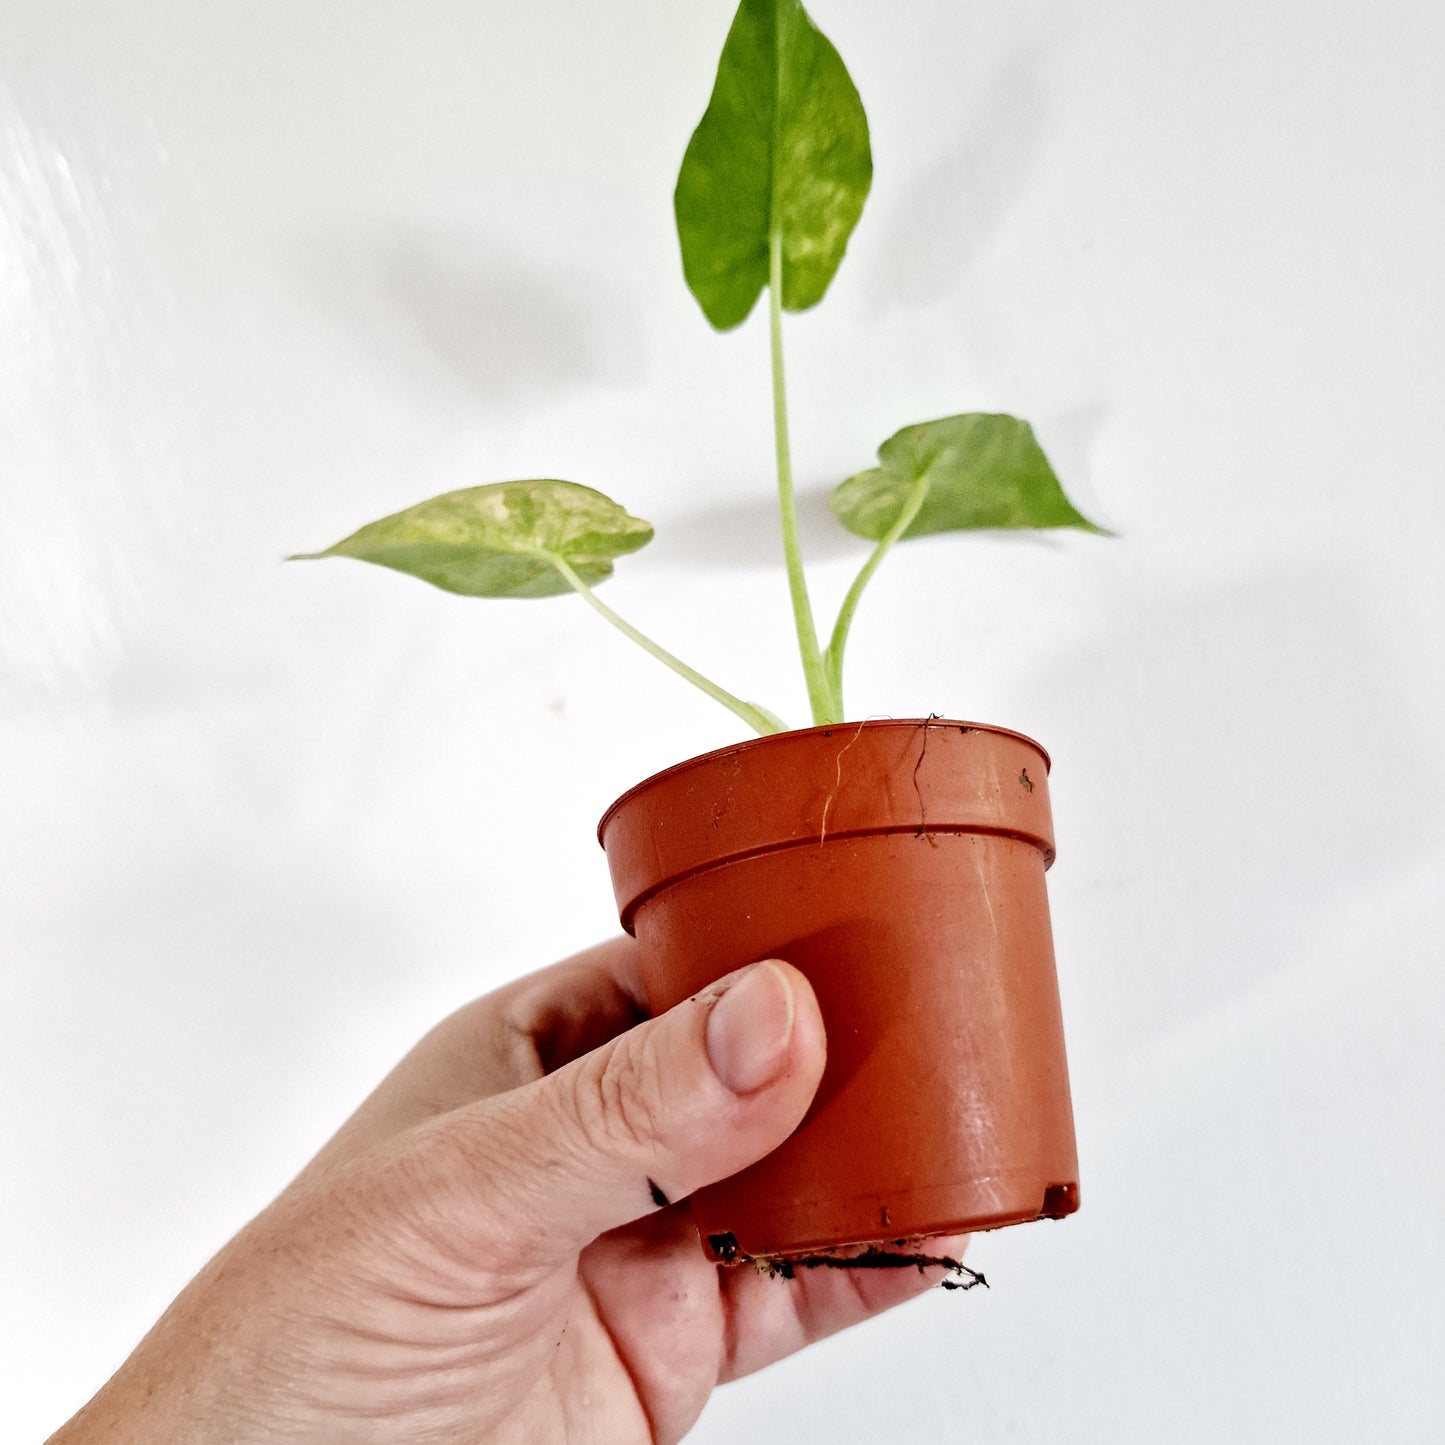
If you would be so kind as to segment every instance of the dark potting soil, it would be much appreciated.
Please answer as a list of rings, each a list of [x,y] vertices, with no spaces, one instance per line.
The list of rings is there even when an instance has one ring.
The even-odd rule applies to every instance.
[[[897,1248],[890,1250],[871,1245],[861,1253],[849,1255],[828,1253],[787,1256],[752,1257],[740,1253],[736,1239],[730,1234],[709,1236],[709,1242],[715,1255],[726,1263],[751,1263],[760,1272],[775,1278],[794,1279],[799,1269],[886,1269],[917,1268],[921,1274],[925,1268],[939,1267],[948,1269],[950,1276],[941,1282],[944,1289],[965,1290],[981,1285],[988,1289],[986,1277],[955,1258],[906,1251],[907,1240],[895,1241]]]

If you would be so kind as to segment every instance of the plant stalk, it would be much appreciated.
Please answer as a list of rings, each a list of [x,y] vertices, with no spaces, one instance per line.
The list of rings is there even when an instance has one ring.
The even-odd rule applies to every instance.
[[[841,712],[832,692],[820,650],[801,557],[791,465],[781,327],[782,295],[782,233],[776,224],[770,234],[770,264],[769,307],[774,426],[781,528],[789,586],[799,648],[813,721],[817,725],[841,721]]]
[[[896,520],[879,540],[852,584],[842,603],[824,659],[831,695],[841,716],[843,694],[842,675],[844,652],[853,617],[864,590],[890,548],[906,531],[917,515],[927,495],[929,478],[926,472],[917,479],[906,504]]]
[[[762,736],[786,731],[786,725],[768,710],[741,700],[693,669],[634,627],[598,598],[593,591],[563,558],[553,553],[545,553],[546,558],[570,585],[590,606],[624,635],[666,666],[738,716]]]

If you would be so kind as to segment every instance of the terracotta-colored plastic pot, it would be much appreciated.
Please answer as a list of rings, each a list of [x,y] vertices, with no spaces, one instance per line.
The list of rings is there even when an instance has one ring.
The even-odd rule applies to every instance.
[[[840,724],[765,737],[695,758],[646,780],[614,803],[599,824],[623,924],[641,943],[649,1007],[661,1012],[746,963],[775,956],[798,966],[816,990],[827,1030],[829,1061],[814,1104],[794,1135],[761,1162],[692,1196],[692,1209],[705,1246],[716,1259],[799,1255],[837,1247],[991,1228],[1072,1213],[1078,1206],[1076,1152],[1044,875],[1054,853],[1047,785],[1049,758],[1034,741],[1003,729],[932,719]]]

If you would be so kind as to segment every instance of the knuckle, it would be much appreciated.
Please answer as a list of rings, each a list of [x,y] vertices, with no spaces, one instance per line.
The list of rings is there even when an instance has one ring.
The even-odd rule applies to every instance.
[[[389,1158],[377,1181],[387,1205],[387,1213],[407,1230],[434,1241],[445,1239],[455,1231],[478,1166],[475,1144],[470,1130],[454,1119],[423,1128],[408,1141],[408,1147]]]
[[[584,1070],[579,1078],[578,1114],[589,1143],[606,1152],[647,1152],[663,1141],[665,1122],[664,1093],[653,1053],[644,1040],[634,1036],[622,1040],[607,1052],[596,1070]]]

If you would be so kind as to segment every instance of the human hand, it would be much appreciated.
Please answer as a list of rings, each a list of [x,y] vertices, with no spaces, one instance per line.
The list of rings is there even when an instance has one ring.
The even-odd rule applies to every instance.
[[[715,1385],[748,1373],[938,1283],[944,1272],[817,1270],[787,1281],[709,1263],[683,1204],[662,1204],[739,1170],[776,1147],[801,1121],[824,1070],[825,1034],[810,985],[788,964],[767,962],[742,970],[656,1019],[645,1020],[633,941],[620,938],[486,996],[446,1019],[409,1054],[287,1190],[199,1273],[100,1395],[52,1439],[51,1445],[307,1442],[676,1442],[693,1425]]]

